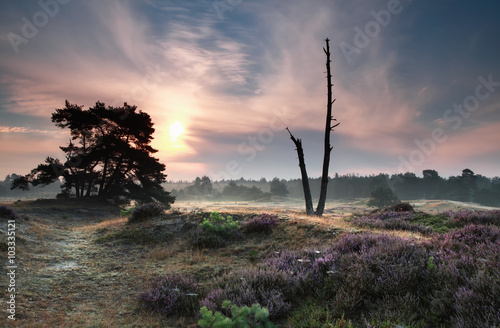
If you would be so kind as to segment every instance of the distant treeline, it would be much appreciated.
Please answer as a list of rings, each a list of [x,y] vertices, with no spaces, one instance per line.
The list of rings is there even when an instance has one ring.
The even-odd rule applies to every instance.
[[[489,178],[475,173],[469,169],[464,169],[461,175],[453,176],[446,178],[440,177],[437,171],[429,169],[422,172],[422,178],[413,173],[406,173],[390,175],[386,174],[363,176],[353,174],[339,175],[330,178],[328,189],[328,200],[364,198],[370,197],[371,192],[378,187],[390,187],[401,200],[430,199],[443,199],[477,203],[490,206],[500,206],[500,177]],[[209,177],[205,176],[190,182],[170,182],[164,185],[166,189],[171,191],[179,199],[205,198],[212,199],[267,200],[274,196],[296,198],[303,198],[302,184],[300,179],[285,180],[277,178],[269,181],[264,178],[257,180],[247,180],[243,179],[233,180],[211,181]],[[321,178],[310,178],[310,184],[313,197],[317,199],[320,188]]]
[[[18,189],[11,190],[11,185],[13,181],[20,176],[16,174],[11,174],[6,176],[4,180],[0,182],[0,197],[17,198],[55,198],[57,194],[61,193],[61,182],[56,182],[43,187],[41,186],[32,187],[29,191],[25,191]]]

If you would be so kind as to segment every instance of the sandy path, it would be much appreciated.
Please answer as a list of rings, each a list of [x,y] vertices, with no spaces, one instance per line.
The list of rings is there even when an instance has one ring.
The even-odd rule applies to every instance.
[[[6,312],[0,319],[0,327],[5,322],[15,327],[120,327],[136,320],[137,312],[137,296],[142,286],[138,283],[142,265],[139,250],[108,246],[94,242],[100,225],[96,219],[81,217],[48,217],[44,215],[19,224],[18,233],[20,244],[18,252],[17,296],[16,322],[8,321]],[[3,292],[1,302],[6,301],[6,296]],[[3,286],[5,279],[2,274],[0,280]],[[97,326],[91,322],[101,322]]]

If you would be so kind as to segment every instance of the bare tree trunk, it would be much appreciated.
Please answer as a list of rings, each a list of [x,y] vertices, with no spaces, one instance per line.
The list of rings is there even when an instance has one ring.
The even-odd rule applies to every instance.
[[[338,121],[332,117],[332,106],[335,100],[332,100],[332,89],[333,85],[331,81],[332,80],[330,62],[331,64],[330,55],[329,39],[327,37],[326,42],[326,50],[324,47],[323,49],[326,55],[328,97],[327,104],[327,111],[324,142],[324,153],[320,195],[317,207],[315,213],[312,203],[312,199],[310,190],[308,177],[305,165],[303,149],[301,140],[295,138],[287,127],[286,129],[289,133],[292,140],[296,146],[299,159],[299,166],[301,171],[302,181],[306,206],[306,211],[308,215],[312,215],[323,216],[327,193],[327,189],[329,178],[328,176],[330,159],[330,155],[333,148],[330,143],[330,132],[341,123],[337,123],[332,126],[332,121]]]
[[[299,160],[299,165],[301,173],[301,177],[304,194],[307,215],[314,216],[314,211],[309,183],[309,181],[305,164],[303,148],[301,139],[297,139],[292,135],[290,131],[287,126],[286,130],[289,132],[291,140],[293,141],[296,147],[297,152]]]
[[[336,123],[332,128],[332,121],[336,121],[332,115],[332,106],[335,101],[336,100],[332,100],[332,87],[333,85],[331,81],[332,80],[330,63],[331,63],[330,54],[331,56],[328,37],[326,40],[326,48],[327,49],[323,48],[327,58],[326,64],[327,70],[327,86],[328,90],[327,111],[325,131],[324,144],[324,151],[323,166],[321,184],[320,194],[318,204],[316,210],[316,216],[322,216],[324,210],[327,194],[327,188],[329,180],[328,174],[329,172],[330,155],[333,148],[330,143],[330,134],[334,127],[338,126],[340,123]]]

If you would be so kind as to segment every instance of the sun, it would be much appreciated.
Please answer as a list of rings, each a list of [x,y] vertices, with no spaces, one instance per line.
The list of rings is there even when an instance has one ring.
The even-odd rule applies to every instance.
[[[174,139],[174,140],[180,137],[184,132],[184,128],[183,124],[179,121],[176,121],[172,123],[169,128],[170,136],[170,137]]]

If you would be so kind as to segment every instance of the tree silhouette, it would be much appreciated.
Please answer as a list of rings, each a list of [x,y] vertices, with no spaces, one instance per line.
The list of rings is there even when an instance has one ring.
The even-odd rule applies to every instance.
[[[313,209],[311,193],[305,164],[304,155],[301,139],[296,139],[292,134],[288,128],[286,128],[290,135],[291,140],[294,142],[298,154],[305,200],[306,204],[306,213],[309,215],[313,215],[322,216],[324,209],[327,196],[327,190],[329,179],[328,175],[331,151],[333,148],[330,143],[330,137],[331,131],[341,123],[336,123],[332,125],[332,121],[338,121],[332,117],[332,106],[335,101],[332,96],[332,85],[331,65],[329,41],[327,37],[326,42],[326,48],[323,49],[327,58],[326,60],[327,74],[327,86],[328,92],[326,121],[324,141],[324,153],[320,192],[319,199],[316,211]]]
[[[371,197],[367,204],[368,206],[372,206],[380,208],[396,204],[400,202],[397,196],[389,187],[380,186],[373,190],[370,195]]]
[[[276,177],[271,181],[270,185],[270,189],[271,195],[276,196],[280,196],[284,197],[288,195],[290,193],[289,192],[285,183],[285,182],[280,180],[280,179]]]
[[[124,203],[134,200],[141,203],[155,201],[168,205],[174,202],[174,198],[160,186],[167,176],[163,174],[166,166],[150,155],[158,152],[150,146],[154,132],[153,123],[149,115],[126,103],[121,107],[106,107],[104,103],[97,102],[95,106],[86,110],[80,106],[66,102],[64,108],[55,110],[51,120],[60,128],[70,130],[71,139],[68,145],[60,148],[65,154],[65,162],[49,157],[44,164],[40,164],[27,175],[20,177],[14,181],[11,188],[29,189],[29,185],[46,185],[62,177],[64,181],[62,187],[64,196],[85,197],[94,196],[117,203]]]

